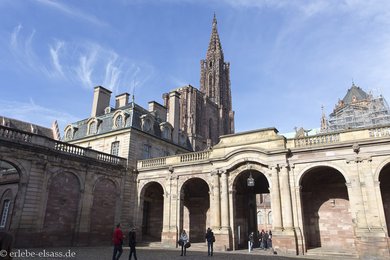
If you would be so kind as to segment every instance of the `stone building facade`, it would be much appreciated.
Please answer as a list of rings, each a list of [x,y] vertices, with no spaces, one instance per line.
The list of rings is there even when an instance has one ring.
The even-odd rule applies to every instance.
[[[234,134],[234,114],[231,101],[229,64],[225,62],[214,16],[211,37],[205,60],[201,60],[201,77],[200,90],[190,86],[181,87],[163,95],[164,103],[150,102],[147,110],[129,100],[130,95],[126,93],[116,96],[114,108],[110,106],[111,91],[99,86],[95,88],[92,109],[90,117],[68,125],[65,130],[64,143],[44,134],[18,129],[4,124],[0,126],[0,230],[14,233],[17,247],[48,246],[97,245],[110,243],[114,224],[120,221],[125,228],[135,224],[140,241],[158,242],[164,247],[175,247],[181,229],[187,230],[192,243],[203,243],[206,228],[211,227],[216,234],[216,250],[234,250],[247,247],[248,233],[263,229],[272,229],[274,249],[279,252],[293,254],[339,254],[364,258],[389,259],[390,238],[390,125],[363,127],[288,139],[273,128],[269,128]],[[264,224],[259,219],[259,209],[263,209]]]
[[[215,247],[221,250],[233,250],[246,247],[249,233],[258,231],[256,195],[269,194],[272,217],[273,247],[276,251],[294,254],[336,254],[353,257],[385,259],[389,257],[390,206],[389,202],[390,180],[390,126],[376,128],[353,130],[293,139],[286,139],[273,128],[222,136],[220,142],[209,151],[200,152],[138,161],[138,213],[136,217],[138,227],[150,226],[161,231],[160,242],[167,246],[175,246],[180,230],[186,229],[191,242],[203,242],[203,231],[208,227],[212,228],[216,236]],[[150,214],[150,208],[163,208],[163,211],[153,212],[154,218],[145,218],[145,214]],[[255,186],[248,186],[248,178],[253,178]],[[143,229],[140,236],[148,233]],[[154,194],[154,200],[147,194]]]
[[[133,193],[135,180],[134,173],[128,169],[126,159],[61,142],[48,137],[0,125],[0,198],[1,212],[0,231],[6,231],[12,233],[15,239],[15,247],[37,247],[87,245],[106,245],[111,243],[111,236],[114,224],[121,221],[125,225],[129,226],[129,217],[132,213],[135,197]]]

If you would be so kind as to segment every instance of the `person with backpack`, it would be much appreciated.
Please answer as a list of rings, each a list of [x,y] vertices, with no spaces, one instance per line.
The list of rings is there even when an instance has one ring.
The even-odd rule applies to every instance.
[[[213,243],[215,242],[215,238],[214,234],[211,229],[212,228],[208,228],[206,232],[205,238],[207,242],[208,248],[208,256],[213,256]]]

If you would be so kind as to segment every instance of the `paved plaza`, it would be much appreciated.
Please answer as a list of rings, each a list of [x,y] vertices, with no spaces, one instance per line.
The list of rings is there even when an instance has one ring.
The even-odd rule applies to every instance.
[[[180,249],[167,249],[144,247],[139,247],[137,250],[137,255],[139,260],[158,260],[185,259],[189,260],[202,259],[222,259],[226,260],[235,259],[243,260],[256,259],[269,260],[267,259],[278,260],[311,259],[349,259],[344,257],[337,257],[295,256],[290,256],[274,255],[271,250],[266,251],[258,249],[254,249],[250,254],[247,250],[241,250],[226,252],[215,252],[213,257],[207,256],[207,247],[204,251],[197,248],[189,249],[186,256],[180,256]],[[54,259],[59,260],[57,259],[100,260],[112,260],[113,247],[73,247],[71,248],[23,249],[14,249],[13,252],[15,254],[19,253],[19,257],[15,257],[12,259],[43,259],[47,260]],[[124,247],[123,253],[120,259],[123,260],[127,260],[129,256],[129,247]],[[74,257],[50,257],[50,255],[56,254],[61,254],[71,253]],[[44,253],[47,257],[39,257],[38,253]],[[36,255],[34,258],[31,255],[33,251]],[[29,256],[25,256],[27,254],[31,254]],[[21,256],[24,252],[24,257]]]

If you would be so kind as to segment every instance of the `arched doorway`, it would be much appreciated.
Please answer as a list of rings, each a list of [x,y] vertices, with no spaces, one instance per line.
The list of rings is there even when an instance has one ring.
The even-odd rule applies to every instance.
[[[389,238],[390,236],[390,164],[387,164],[381,171],[379,177],[380,187],[382,200],[385,216],[386,223],[387,229],[387,234]]]
[[[207,227],[210,226],[210,218],[208,214],[210,206],[209,191],[209,187],[207,183],[202,179],[198,178],[193,178],[186,181],[183,185],[181,191],[181,211],[180,209],[181,219],[180,232],[184,229],[187,233],[189,237],[191,242],[204,242],[205,240],[204,236]]]
[[[303,226],[305,238],[306,250],[318,248],[331,251],[355,251],[354,234],[354,230],[350,208],[348,193],[344,176],[334,168],[328,167],[318,167],[312,169],[305,173],[300,182],[301,188],[301,197],[303,216]]]
[[[269,184],[267,179],[264,174],[258,171],[249,169],[240,173],[236,178],[234,182],[235,195],[234,200],[234,223],[235,241],[236,249],[241,248],[247,248],[249,233],[254,232],[255,240],[255,246],[257,246],[257,237],[259,230],[264,229],[264,231],[272,229],[272,225],[269,221],[268,217],[268,212],[270,212],[271,206],[269,192]],[[254,184],[252,187],[249,181],[247,180],[253,178]]]
[[[11,228],[12,218],[14,215],[13,209],[14,207],[16,195],[17,195],[20,178],[18,170],[11,164],[5,161],[0,160],[0,215],[0,231],[9,231]]]
[[[160,242],[162,233],[163,223],[163,214],[164,192],[163,187],[159,183],[155,182],[149,182],[144,188],[141,194],[142,226],[142,240],[146,242]]]

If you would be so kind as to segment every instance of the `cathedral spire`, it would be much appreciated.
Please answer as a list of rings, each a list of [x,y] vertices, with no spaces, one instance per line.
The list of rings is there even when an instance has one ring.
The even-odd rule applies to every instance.
[[[230,64],[224,61],[224,56],[217,28],[217,21],[215,13],[214,14],[212,24],[212,30],[210,40],[205,59],[201,61],[201,67],[200,90],[209,100],[215,103],[219,110],[219,118],[218,135],[234,133],[234,113],[232,110],[232,106],[230,84]]]
[[[209,44],[207,53],[206,58],[210,58],[214,56],[218,56],[223,59],[223,53],[221,44],[217,28],[217,21],[215,13],[214,14],[212,25],[212,30]]]

